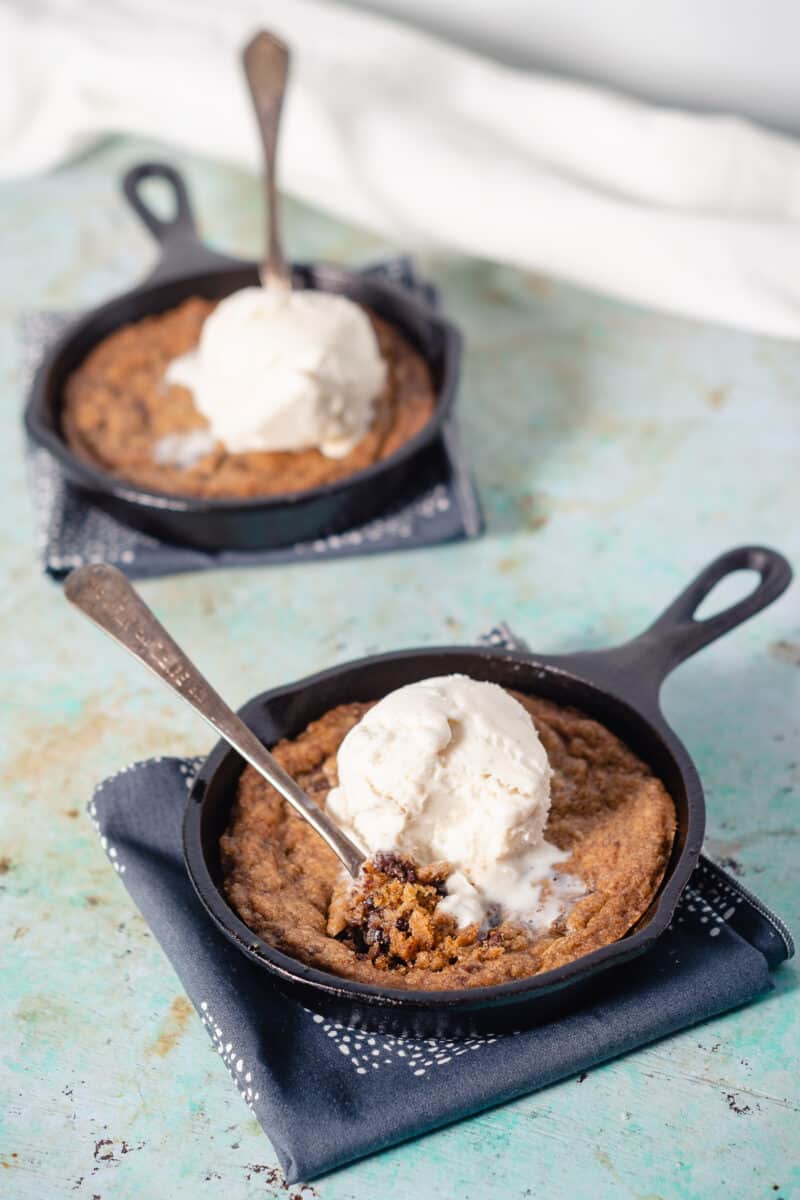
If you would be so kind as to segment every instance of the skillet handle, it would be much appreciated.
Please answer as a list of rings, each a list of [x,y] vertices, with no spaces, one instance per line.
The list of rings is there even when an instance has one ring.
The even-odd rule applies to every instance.
[[[792,570],[786,558],[775,550],[758,546],[745,546],[730,550],[711,562],[643,633],[628,643],[607,651],[588,652],[580,657],[587,674],[599,683],[614,690],[641,707],[656,705],[661,685],[668,674],[687,658],[768,606],[786,590],[792,578]],[[751,570],[759,573],[759,581],[747,596],[710,617],[699,620],[693,616],[702,602],[721,580],[740,570]]]
[[[219,254],[209,249],[199,237],[187,189],[182,175],[168,163],[144,162],[129,169],[122,178],[122,190],[128,202],[162,249],[159,261],[144,282],[149,283],[163,282],[202,271],[243,265],[242,260]],[[158,179],[169,186],[175,202],[175,213],[170,219],[163,219],[149,206],[141,190],[141,184],[147,179]]]
[[[716,559],[706,567],[699,574],[637,641],[656,641],[663,649],[662,669],[665,675],[687,658],[768,606],[786,590],[792,578],[791,566],[782,554],[765,547],[747,546],[731,550]],[[693,616],[703,601],[720,581],[739,570],[750,570],[759,573],[759,582],[749,594],[734,604],[708,618],[699,621]]]

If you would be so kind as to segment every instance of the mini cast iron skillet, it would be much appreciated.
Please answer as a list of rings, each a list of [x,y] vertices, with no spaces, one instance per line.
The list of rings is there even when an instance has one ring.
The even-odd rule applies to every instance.
[[[705,824],[704,792],[690,756],[664,719],[659,706],[659,690],[667,674],[683,660],[766,607],[786,589],[792,576],[788,561],[775,551],[758,547],[735,548],[711,563],[643,634],[620,647],[565,656],[541,656],[489,648],[447,647],[404,651],[357,660],[253,698],[240,713],[266,745],[298,734],[309,722],[340,703],[376,699],[399,687],[427,677],[461,673],[579,708],[614,732],[654,769],[672,796],[678,817],[673,853],[657,896],[633,929],[622,939],[548,973],[492,987],[436,992],[402,990],[391,986],[391,973],[387,973],[386,988],[350,981],[296,961],[257,936],[234,913],[222,894],[219,840],[227,825],[243,761],[221,742],[201,768],[188,800],[184,823],[184,857],[197,894],[217,927],[245,954],[263,967],[266,979],[309,1006],[346,1023],[415,1036],[455,1035],[520,1028],[562,1013],[588,990],[595,994],[603,984],[613,987],[613,967],[643,952],[664,932],[700,854]],[[741,568],[758,572],[761,581],[748,596],[712,617],[697,621],[693,615],[717,582]]]
[[[24,417],[28,434],[57,458],[69,483],[89,493],[93,502],[127,524],[164,539],[204,549],[254,549],[283,546],[345,530],[380,514],[411,478],[418,478],[441,457],[442,428],[456,397],[461,342],[457,331],[422,301],[389,284],[329,265],[295,265],[292,269],[294,285],[343,294],[367,306],[401,330],[430,365],[438,402],[429,423],[393,455],[339,482],[293,494],[243,499],[203,499],[150,491],[101,469],[69,449],[62,431],[61,414],[65,381],[97,343],[124,324],[166,311],[193,295],[214,300],[259,282],[256,264],[216,253],[199,240],[183,178],[169,165],[147,162],[128,171],[122,183],[128,201],[161,246],[161,256],[153,272],[138,287],[94,310],[70,327],[47,354],[35,378]],[[147,206],[138,187],[148,177],[164,180],[174,192],[175,216],[163,221]]]

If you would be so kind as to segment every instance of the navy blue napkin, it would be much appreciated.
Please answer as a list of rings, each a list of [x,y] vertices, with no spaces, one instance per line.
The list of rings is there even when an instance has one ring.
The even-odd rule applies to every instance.
[[[181,838],[182,809],[199,760],[163,758],[130,766],[100,785],[88,809],[108,857],[171,962],[241,1094],[271,1140],[289,1184],[306,1181],[350,1161],[559,1080],[758,997],[772,989],[768,971],[793,954],[792,939],[782,922],[722,869],[701,857],[667,932],[649,952],[613,971],[613,984],[583,1008],[533,1030],[503,1036],[421,1040],[374,1034],[345,1027],[282,996],[210,923],[194,893],[183,864]],[[502,625],[487,640],[493,644],[520,645]]]
[[[438,544],[481,534],[482,516],[472,477],[460,441],[455,416],[446,423],[431,463],[411,481],[386,512],[366,524],[335,535],[282,548],[268,550],[207,552],[165,542],[130,528],[93,504],[87,496],[65,482],[57,460],[43,447],[30,447],[29,476],[39,531],[39,552],[45,571],[58,580],[85,562],[104,561],[117,566],[132,578],[146,578],[187,571],[281,563],[373,553]],[[47,347],[73,319],[65,313],[29,313],[21,322],[23,367],[30,378]],[[385,279],[414,293],[434,307],[439,304],[435,286],[418,275],[410,258],[398,256],[364,269],[364,275]]]

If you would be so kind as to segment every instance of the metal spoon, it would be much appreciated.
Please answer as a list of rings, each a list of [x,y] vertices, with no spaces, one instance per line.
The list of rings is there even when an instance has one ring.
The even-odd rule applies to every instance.
[[[282,251],[279,214],[279,202],[276,177],[276,153],[282,106],[289,68],[289,51],[286,45],[270,33],[263,31],[253,37],[244,50],[242,56],[245,73],[253,101],[264,153],[267,221],[266,234],[266,255],[258,270],[263,287],[290,290],[292,286],[291,273]]]
[[[123,574],[107,564],[90,564],[72,571],[65,582],[64,591],[68,600],[162,680],[194,709],[201,717],[277,790],[326,842],[354,878],[358,875],[365,856],[327,814],[314,802],[279,764],[253,733],[225,703],[170,636]]]

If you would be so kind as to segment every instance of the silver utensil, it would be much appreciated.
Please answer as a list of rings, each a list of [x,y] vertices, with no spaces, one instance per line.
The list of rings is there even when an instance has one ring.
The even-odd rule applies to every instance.
[[[266,253],[259,270],[262,285],[266,288],[292,289],[291,274],[283,253],[280,230],[280,217],[276,170],[276,154],[283,99],[289,70],[289,51],[286,45],[270,33],[263,31],[253,37],[243,51],[243,64],[254,106],[264,153],[266,206]]]
[[[89,564],[72,571],[64,585],[65,598],[155,674],[185,701],[292,805],[326,842],[354,878],[358,875],[365,856],[327,814],[313,801],[281,766],[255,735],[227,705],[166,631],[124,575],[108,564]]]

